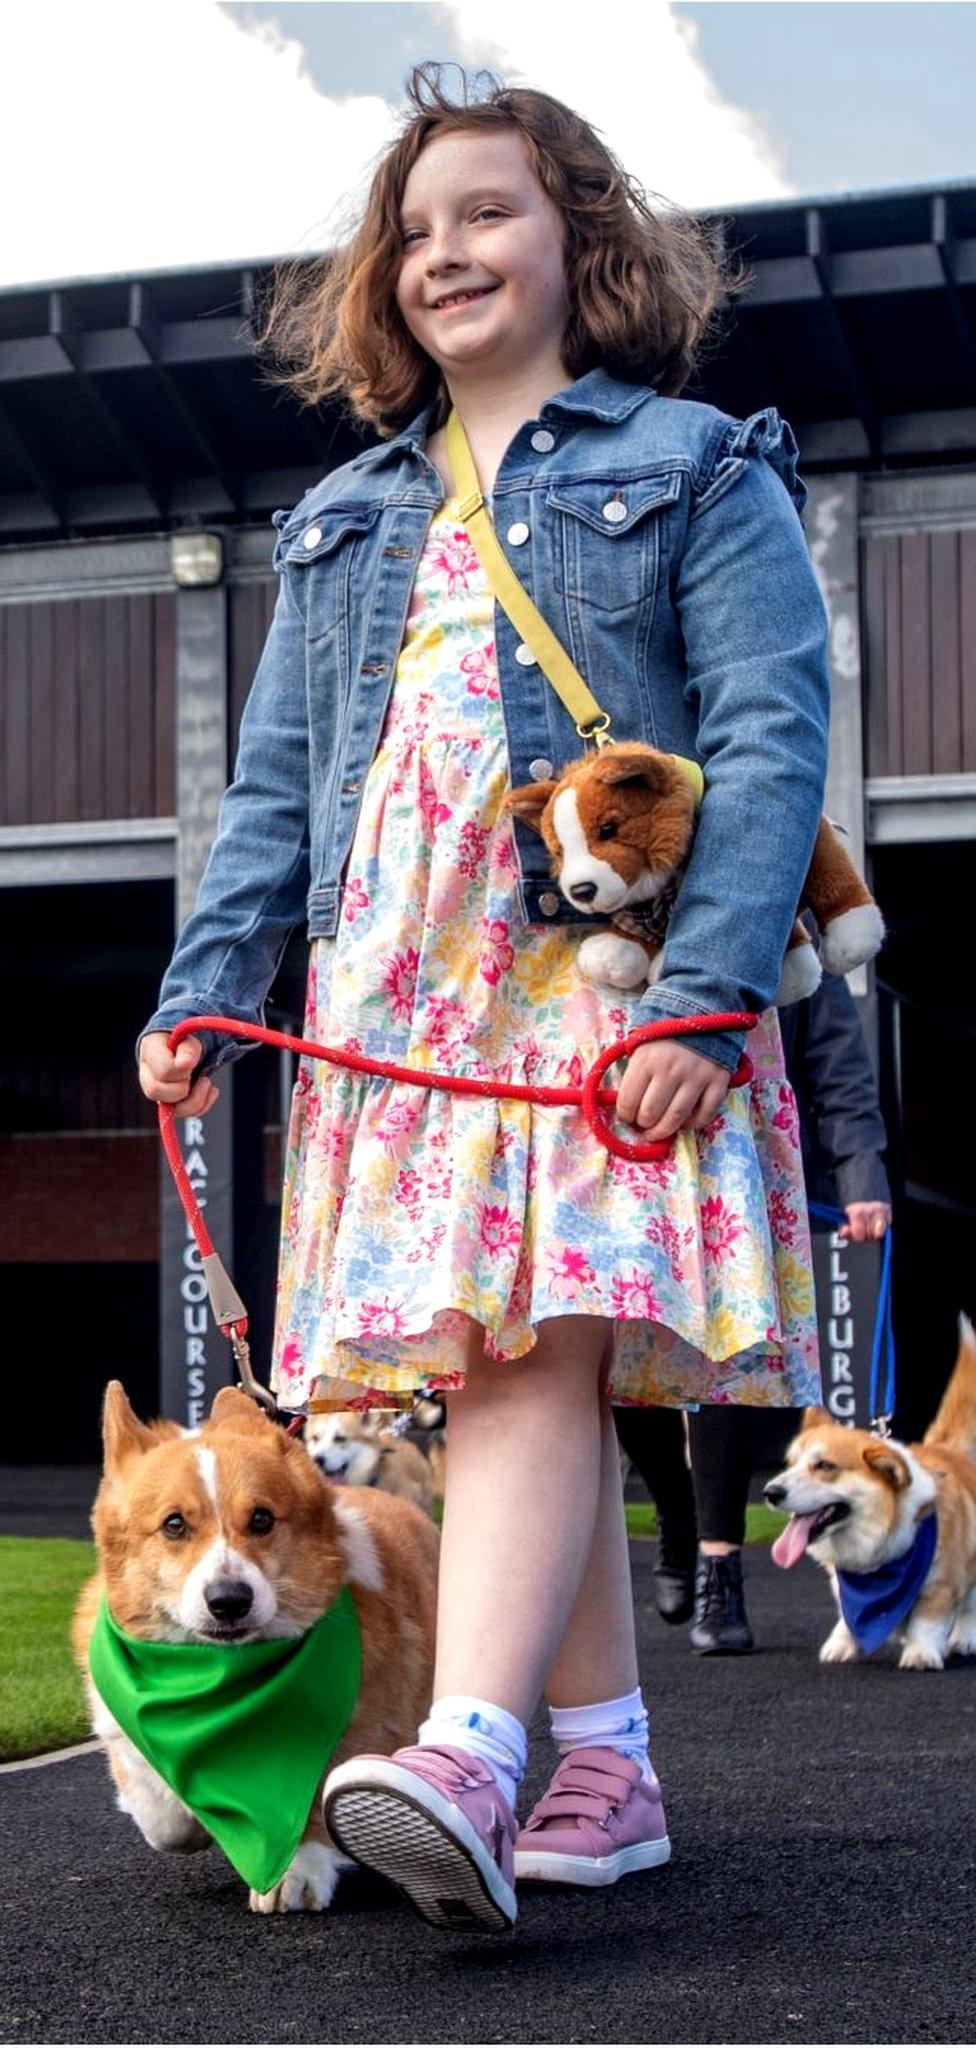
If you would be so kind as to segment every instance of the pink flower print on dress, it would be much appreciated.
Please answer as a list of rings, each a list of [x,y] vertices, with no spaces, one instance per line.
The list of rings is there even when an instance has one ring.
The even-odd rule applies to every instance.
[[[359,1325],[359,1334],[398,1337],[404,1334],[404,1321],[402,1309],[399,1303],[386,1297],[382,1301],[364,1302],[360,1305],[358,1313]],[[370,1405],[380,1405],[381,1397]]]
[[[796,1243],[798,1216],[794,1205],[782,1190],[774,1188],[768,1191],[767,1205],[772,1235],[778,1243],[792,1249]]]
[[[411,1263],[423,1262],[427,1265],[433,1260],[443,1241],[446,1234],[446,1225],[440,1224],[435,1226],[426,1236],[417,1240],[406,1252],[407,1261]]]
[[[484,862],[489,836],[489,831],[470,819],[465,822],[459,837],[458,850],[458,866],[460,873],[470,880],[476,880]]]
[[[303,1370],[304,1356],[300,1340],[293,1332],[288,1337],[280,1355],[280,1371],[283,1377],[290,1378],[299,1376]]]
[[[516,868],[516,846],[507,818],[496,822],[489,861],[489,877],[514,873]]]
[[[402,952],[394,954],[387,959],[381,985],[390,997],[390,1007],[395,1021],[409,1021],[412,1014],[419,962],[418,950],[414,947],[408,947]]]
[[[633,1319],[659,1320],[661,1313],[660,1303],[650,1278],[635,1271],[629,1278],[623,1275],[613,1276],[611,1297],[612,1315],[616,1320]]]
[[[412,1168],[402,1170],[394,1191],[394,1200],[404,1208],[411,1221],[419,1220],[422,1214],[423,1200],[423,1189],[419,1173]]]
[[[772,1120],[774,1127],[784,1130],[794,1146],[799,1146],[800,1138],[798,1116],[794,1092],[788,1084],[781,1083],[778,1090],[779,1106],[773,1116]]]
[[[473,649],[463,656],[459,665],[469,694],[494,702],[499,700],[499,686],[494,643],[493,639],[481,647]]]
[[[369,894],[360,878],[356,876],[350,878],[343,892],[342,903],[342,911],[345,921],[350,924],[354,923],[360,912],[369,907],[370,899]]]
[[[584,1289],[595,1284],[596,1274],[585,1253],[580,1249],[564,1245],[547,1247],[545,1258],[547,1268],[546,1283],[549,1294],[556,1300],[574,1301]]]
[[[421,813],[429,832],[433,835],[439,826],[447,822],[452,815],[452,808],[440,801],[432,775],[426,759],[422,759],[418,797]]]
[[[691,1233],[681,1233],[668,1216],[657,1216],[651,1218],[644,1231],[644,1235],[648,1242],[660,1245],[668,1260],[673,1279],[680,1284],[683,1274],[683,1240]]]
[[[496,986],[504,975],[512,966],[514,959],[514,949],[509,939],[509,926],[504,919],[483,920],[479,968],[482,978],[492,986]]]
[[[416,1100],[390,1101],[375,1131],[376,1139],[396,1151],[401,1140],[410,1136],[422,1111],[422,1100],[421,1091],[416,1089]]]
[[[465,594],[470,583],[477,580],[480,573],[480,563],[464,528],[455,527],[452,531],[438,538],[426,551],[426,559],[432,576],[439,575],[446,579],[448,595]]]
[[[490,1252],[515,1251],[521,1243],[522,1230],[520,1221],[512,1215],[507,1206],[485,1205],[482,1209],[479,1230],[480,1244]]]
[[[425,998],[423,1034],[430,1043],[440,1048],[464,1038],[462,1027],[464,1015],[463,1006],[456,999],[431,995]]]
[[[700,1208],[703,1245],[707,1259],[716,1259],[732,1247],[743,1232],[743,1222],[741,1217],[727,1205],[721,1197],[716,1196],[707,1198]]]

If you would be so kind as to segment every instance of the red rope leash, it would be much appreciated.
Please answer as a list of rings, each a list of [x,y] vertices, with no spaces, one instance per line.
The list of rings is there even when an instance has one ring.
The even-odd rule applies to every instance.
[[[638,1027],[597,1056],[581,1087],[545,1087],[449,1075],[372,1060],[351,1050],[327,1047],[268,1028],[217,1016],[200,1016],[183,1020],[172,1032],[167,1043],[172,1054],[187,1036],[203,1029],[287,1049],[362,1073],[462,1095],[579,1108],[594,1134],[614,1156],[646,1163],[668,1155],[672,1139],[632,1144],[613,1133],[603,1112],[615,1109],[617,1091],[599,1087],[605,1071],[618,1059],[629,1056],[639,1045],[674,1036],[732,1029],[752,1030],[759,1020],[753,1013],[706,1013],[681,1019],[661,1019]],[[174,1105],[158,1104],[158,1119],[162,1143],[185,1213],[200,1254],[215,1320],[232,1342],[244,1385],[263,1405],[274,1408],[273,1396],[253,1377],[246,1344],[247,1313],[215,1251],[187,1173],[176,1129]],[[753,1076],[750,1059],[742,1054],[729,1086],[743,1085]]]

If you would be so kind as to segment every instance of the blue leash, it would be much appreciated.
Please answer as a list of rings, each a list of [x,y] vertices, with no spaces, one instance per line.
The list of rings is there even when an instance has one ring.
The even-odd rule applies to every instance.
[[[870,1428],[883,1436],[888,1435],[894,1410],[895,1388],[895,1352],[891,1296],[892,1232],[890,1226],[883,1242],[881,1271],[873,1337],[869,1392]],[[848,1222],[845,1213],[838,1208],[810,1201],[807,1206],[811,1216],[836,1228]],[[882,1367],[884,1365],[884,1387],[881,1391]]]

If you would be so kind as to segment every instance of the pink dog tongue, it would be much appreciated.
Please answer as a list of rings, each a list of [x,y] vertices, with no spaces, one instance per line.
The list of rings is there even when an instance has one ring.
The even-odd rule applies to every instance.
[[[776,1540],[772,1547],[772,1558],[780,1567],[789,1568],[797,1562],[806,1550],[816,1514],[811,1513],[803,1515],[794,1515]]]

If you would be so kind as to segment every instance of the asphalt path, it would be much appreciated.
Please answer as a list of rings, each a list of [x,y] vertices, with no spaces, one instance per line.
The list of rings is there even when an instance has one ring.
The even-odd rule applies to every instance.
[[[693,1659],[684,1630],[666,1630],[652,1607],[652,1545],[632,1546],[643,1672],[674,1847],[672,1864],[599,1894],[526,1892],[512,1936],[476,1939],[429,1930],[387,1887],[361,1873],[345,1878],[330,1913],[265,1919],[249,1915],[243,1888],[215,1849],[189,1858],[155,1855],[113,1806],[103,1760],[96,1754],[0,1779],[5,1840],[0,2038],[20,2042],[967,2042],[973,2039],[974,1750],[976,1667],[958,1662],[941,1675],[901,1674],[888,1663],[821,1670],[814,1653],[831,1617],[826,1585],[809,1561],[783,1575],[757,1547],[747,1551],[749,1609],[761,1648],[751,1659]],[[528,1792],[538,1791],[549,1759],[544,1742],[534,1741]]]

